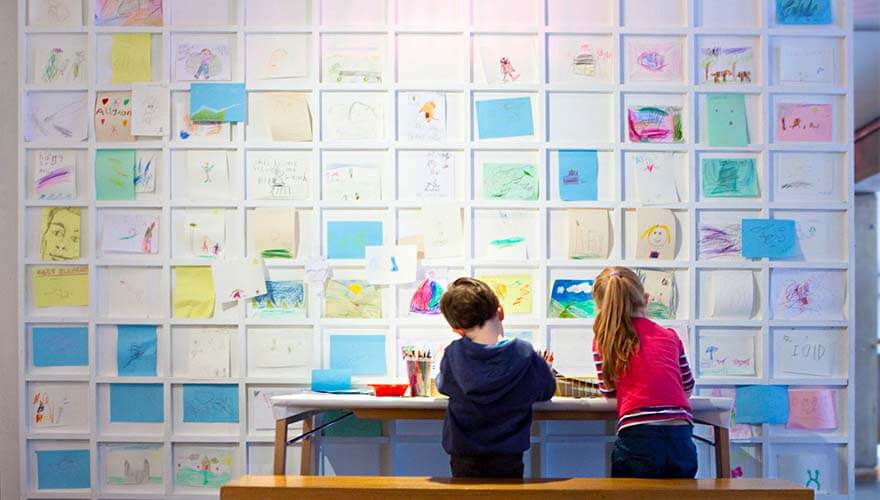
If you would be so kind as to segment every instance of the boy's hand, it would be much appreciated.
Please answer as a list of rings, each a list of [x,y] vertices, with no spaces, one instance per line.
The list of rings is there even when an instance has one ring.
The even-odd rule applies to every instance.
[[[541,350],[543,351],[539,351],[539,353],[542,357],[551,367],[554,360],[554,356],[552,352],[551,351],[547,351]]]

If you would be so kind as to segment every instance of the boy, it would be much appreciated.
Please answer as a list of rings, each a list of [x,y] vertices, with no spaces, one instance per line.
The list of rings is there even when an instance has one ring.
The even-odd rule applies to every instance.
[[[533,402],[550,400],[556,389],[555,379],[547,362],[535,352],[530,344],[520,340],[503,338],[504,311],[491,288],[481,281],[470,278],[461,278],[452,283],[440,300],[441,311],[453,330],[463,337],[445,348],[437,381],[438,391],[449,396],[448,409],[444,420],[443,447],[451,457],[452,477],[523,478],[523,452],[529,448]]]

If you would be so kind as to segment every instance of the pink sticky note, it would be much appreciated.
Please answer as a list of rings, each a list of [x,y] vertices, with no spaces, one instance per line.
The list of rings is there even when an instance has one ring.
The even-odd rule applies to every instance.
[[[833,125],[832,108],[830,104],[779,103],[776,109],[776,137],[777,141],[801,142],[830,142],[832,138],[832,129]]]
[[[793,429],[826,430],[837,429],[838,425],[836,411],[836,395],[834,389],[801,389],[789,388],[789,419],[785,427]]]

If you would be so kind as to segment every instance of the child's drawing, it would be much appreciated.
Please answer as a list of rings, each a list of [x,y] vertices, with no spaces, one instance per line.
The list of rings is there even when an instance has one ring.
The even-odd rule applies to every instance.
[[[191,150],[186,153],[186,174],[189,197],[193,199],[208,199],[215,198],[229,192],[228,156],[226,151]]]
[[[192,214],[187,217],[184,230],[192,256],[206,258],[217,258],[222,254],[225,246],[225,217],[222,212],[207,214]]]
[[[335,201],[379,201],[381,197],[381,174],[379,165],[367,163],[357,164],[334,163],[326,166],[324,170],[323,199]]]
[[[42,209],[40,256],[42,261],[58,261],[79,259],[81,255],[80,249],[81,245],[81,222],[80,207],[47,207]]]
[[[682,116],[682,111],[680,107],[672,106],[636,106],[627,108],[628,137],[631,142],[672,143],[683,143]]]
[[[311,338],[304,335],[294,335],[283,333],[262,333],[258,335],[249,336],[249,353],[254,365],[261,368],[284,368],[309,366],[311,357]],[[261,405],[268,403],[271,418],[271,403],[266,397],[267,401],[260,401]],[[268,428],[274,428],[274,419],[270,419],[271,424]],[[287,392],[272,395],[290,394],[290,388]],[[261,391],[260,395],[264,395],[266,391]],[[256,429],[260,427],[255,425]]]
[[[500,67],[500,71],[502,75],[502,82],[510,82],[515,81],[521,76],[516,70],[508,57],[502,57],[499,61]]]
[[[592,294],[593,280],[579,280],[557,279],[553,281],[548,308],[548,318],[593,318],[596,313],[596,306]]]
[[[676,247],[676,220],[672,211],[664,209],[638,209],[637,214],[637,230],[638,238],[636,250],[636,259],[643,259],[672,260],[674,256]]]
[[[756,375],[755,356],[755,337],[753,332],[734,332],[714,333],[702,332],[699,337],[699,344],[700,376],[752,376]]]
[[[454,194],[454,158],[452,153],[448,151],[427,151],[419,155],[421,160],[418,164],[418,174],[412,177],[412,186],[414,197],[419,199],[452,198]]]
[[[566,213],[567,221],[568,257],[572,259],[603,259],[608,256],[610,241],[610,229],[608,211],[604,209],[568,209]]]
[[[303,281],[274,281],[266,280],[267,293],[251,299],[249,315],[257,319],[286,317],[301,318],[306,317],[305,286]]]
[[[175,472],[175,481],[177,485],[182,486],[210,488],[218,488],[232,479],[234,459],[234,450],[229,448],[197,446],[175,446],[174,450]]]
[[[421,212],[421,226],[424,237],[424,254],[427,259],[460,256],[462,251],[462,239],[463,232],[460,207],[451,204],[446,205],[423,206]]]
[[[535,165],[525,164],[495,163],[483,163],[483,197],[488,200],[538,200],[539,188],[538,170]]]
[[[28,10],[27,18],[28,20],[28,26],[39,27],[82,26],[82,0],[30,0],[27,2]]]
[[[626,40],[627,58],[627,72],[629,81],[638,82],[681,82],[683,78],[683,55],[682,43],[680,39],[661,38],[649,40]]]
[[[32,47],[32,61],[33,81],[49,85],[53,84],[74,85],[85,83],[88,75],[85,39],[77,38],[65,38],[63,42],[57,42],[53,39],[35,38],[31,41]]]
[[[649,152],[626,153],[625,162],[629,171],[635,179],[636,189],[639,201],[645,205],[658,205],[678,203],[680,200],[676,183],[676,167],[680,160],[681,155],[677,153]]]
[[[25,97],[24,110],[24,137],[27,142],[46,140],[84,141],[88,138],[87,107],[87,92],[28,92]]]
[[[231,79],[230,53],[228,44],[218,43],[198,43],[194,41],[182,41],[177,44],[175,52],[175,76],[178,81],[221,80],[227,81]]]
[[[158,254],[158,243],[157,243],[159,215],[151,215],[114,211],[109,211],[104,214],[102,229],[102,251],[111,253]]]
[[[36,197],[41,200],[68,200],[77,198],[76,181],[76,152],[69,150],[43,150],[34,152],[32,168],[32,177]]]
[[[30,403],[29,420],[29,428],[41,430],[49,428],[58,431],[68,428],[88,427],[88,387],[84,384],[40,384],[31,384],[29,396]]]
[[[610,51],[602,48],[594,47],[589,43],[581,43],[576,54],[571,58],[571,74],[589,78],[599,77],[605,72],[602,68],[606,65],[610,65],[612,56]]]
[[[163,26],[163,0],[95,0],[95,25],[100,26]]]
[[[306,77],[308,64],[308,47],[307,38],[301,35],[250,35],[247,42],[248,60],[248,79],[271,80]]]
[[[399,96],[399,138],[404,141],[425,142],[438,142],[447,139],[447,124],[446,97],[444,93],[430,92],[401,92]]]
[[[303,200],[308,199],[309,193],[309,169],[306,164],[307,160],[284,152],[253,151],[248,153],[248,181],[252,197],[256,199]]]
[[[505,310],[509,314],[532,314],[532,278],[528,275],[488,275],[486,276],[478,276],[477,279],[483,281],[492,288]]]
[[[151,193],[155,191],[156,171],[157,171],[159,152],[153,151],[137,150],[136,155],[135,174],[134,179],[135,189],[137,193]]]
[[[366,36],[341,36],[339,37],[325,37],[323,41],[322,54],[323,82],[332,84],[349,83],[383,83],[384,51],[383,41],[380,37]]]
[[[323,127],[326,140],[378,140],[384,138],[384,129],[383,124],[384,110],[380,96],[373,94],[358,95],[348,94],[325,94],[325,105],[327,110]]]
[[[229,123],[213,122],[196,122],[192,120],[190,112],[190,101],[188,92],[175,95],[174,103],[175,115],[175,137],[181,140],[187,140],[191,139],[203,141],[220,142],[229,141],[231,128]]]
[[[124,445],[106,445],[103,458],[105,483],[110,487],[135,487],[152,489],[161,487],[163,480],[164,461],[161,447],[157,445],[128,444]]]
[[[488,211],[480,211],[475,217],[479,233],[477,244],[485,244],[488,259],[497,260],[514,260],[519,261],[528,259],[529,255],[530,240],[534,241],[536,236],[534,232],[535,224],[533,216],[528,211],[516,210],[492,210]]]
[[[831,104],[777,103],[776,108],[776,140],[794,142],[832,142],[832,135],[833,121]]]
[[[787,319],[796,320],[819,319],[831,320],[836,319],[843,319],[843,305],[846,293],[846,284],[845,273],[835,271],[823,270],[776,269],[771,274],[771,294],[773,301],[773,319]]]
[[[831,84],[835,82],[837,51],[832,46],[812,46],[799,40],[795,42],[784,42],[779,49],[779,81],[790,83],[818,83]]]
[[[774,163],[775,181],[775,195],[777,199],[794,200],[804,200],[827,199],[832,197],[835,191],[835,171],[837,167],[833,157],[819,154],[786,153],[778,155]]]
[[[129,142],[135,140],[131,132],[131,118],[132,112],[131,91],[124,92],[97,92],[96,99],[94,122],[96,140],[100,142]]]
[[[204,332],[188,335],[185,364],[185,372],[188,377],[197,378],[228,378],[230,373],[230,336],[225,333]],[[204,398],[195,398],[198,402],[216,405],[222,408],[226,407],[227,402],[222,402],[212,399],[213,394],[207,391]]]
[[[700,225],[700,230],[699,249],[701,258],[708,259],[713,259],[727,257],[737,257],[741,255],[741,225],[737,223],[733,224],[716,224],[706,223]]]
[[[647,311],[650,318],[659,319],[676,319],[677,297],[674,272],[669,271],[646,269],[638,269],[637,272],[644,288],[645,293],[648,297]]]
[[[754,159],[727,158],[721,159],[705,158],[702,160],[701,179],[702,193],[704,197],[710,198],[715,197],[759,197],[758,178]]]
[[[382,305],[381,288],[360,280],[331,280],[327,280],[325,292],[324,313],[324,318],[348,318],[377,319],[382,317]]]
[[[797,451],[791,451],[777,454],[777,463],[778,477],[804,487],[812,489],[818,493],[825,494],[836,492],[836,484],[837,480],[835,468],[840,467],[836,463],[832,467],[832,460],[838,461],[826,452],[811,453],[807,450]]]
[[[702,70],[701,83],[722,84],[747,84],[752,83],[753,75],[753,47],[710,47],[702,49]]]
[[[531,36],[509,35],[480,35],[475,38],[475,50],[479,52],[479,60],[482,66],[482,73],[487,84],[528,83],[536,83],[537,77],[536,55],[537,51],[535,37]]]
[[[166,136],[169,127],[170,109],[170,96],[166,87],[152,84],[132,84],[132,131],[134,135],[153,136]]]
[[[410,301],[409,311],[414,314],[425,315],[436,315],[440,314],[440,301],[441,297],[444,292],[444,286],[432,276],[428,276],[419,284]]]

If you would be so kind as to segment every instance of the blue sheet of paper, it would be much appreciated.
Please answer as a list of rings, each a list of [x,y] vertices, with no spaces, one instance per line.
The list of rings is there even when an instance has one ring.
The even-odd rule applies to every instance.
[[[37,489],[41,490],[62,489],[86,489],[91,487],[90,480],[90,452],[86,449],[66,449],[62,450],[36,450],[37,464]]]
[[[239,400],[238,385],[232,384],[185,384],[183,388],[183,421],[187,423],[239,423]]]
[[[247,97],[244,83],[192,83],[190,89],[190,114],[193,122],[242,122],[246,121]]]
[[[110,422],[160,423],[164,421],[164,396],[162,384],[110,384]]]
[[[89,361],[88,352],[88,327],[34,327],[32,331],[33,359],[33,366],[38,367],[71,366],[88,366]]]
[[[760,424],[764,423],[779,425],[788,422],[789,410],[788,387],[775,385],[737,386],[735,401],[735,421],[739,424]]]
[[[346,391],[352,389],[352,384],[351,380],[352,374],[351,370],[345,369],[314,369],[312,372],[312,378],[311,389],[314,391],[326,392],[341,391]]]
[[[707,102],[707,109],[706,114],[709,145],[716,147],[743,147],[748,145],[749,141],[747,117],[745,105],[745,94],[710,94],[706,96]]]
[[[593,150],[560,150],[558,154],[559,181],[559,196],[562,201],[596,201],[598,197],[598,159],[597,152]]]
[[[346,369],[351,370],[352,375],[386,375],[386,358],[385,335],[331,335],[330,340],[330,369]]]
[[[830,0],[776,0],[776,19],[777,23],[785,25],[820,25],[832,23],[832,9]]]
[[[152,325],[117,325],[117,376],[157,376],[157,327]]]
[[[478,127],[478,139],[488,139],[530,136],[534,135],[534,126],[531,101],[531,97],[518,97],[516,98],[509,98],[482,100],[476,101],[476,111]]]
[[[788,258],[796,256],[797,245],[796,226],[795,221],[780,219],[742,219],[741,225],[742,237],[742,256],[749,258]]]
[[[329,259],[365,259],[365,246],[381,246],[383,241],[383,224],[379,221],[327,221],[327,255]]]

